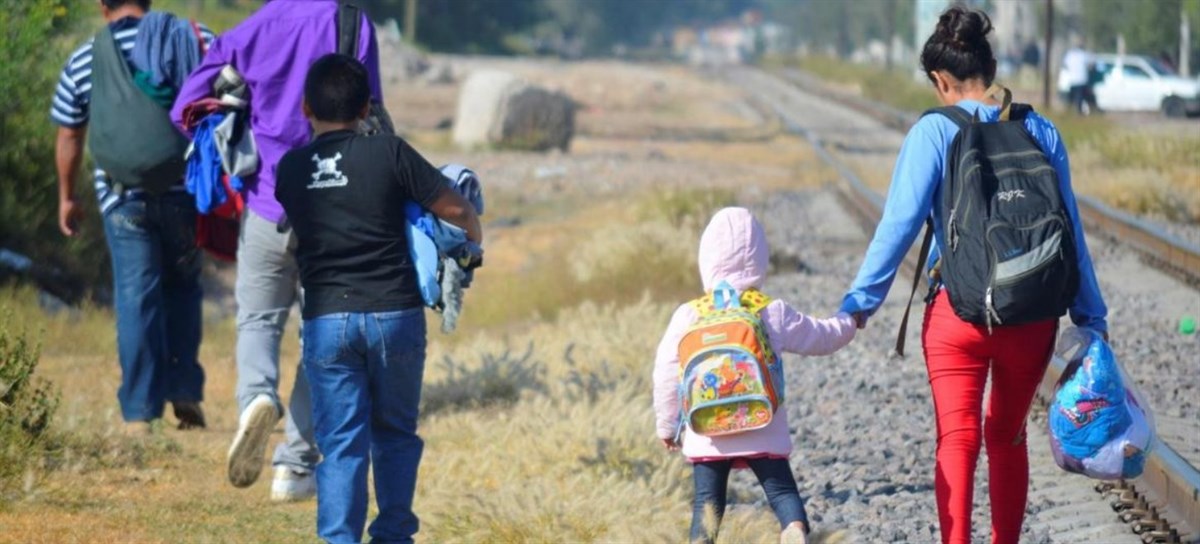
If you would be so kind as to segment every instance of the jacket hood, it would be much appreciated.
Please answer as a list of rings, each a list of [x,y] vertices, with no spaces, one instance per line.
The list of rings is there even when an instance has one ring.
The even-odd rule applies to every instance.
[[[760,288],[766,277],[769,264],[769,249],[764,231],[748,209],[737,207],[730,207],[717,211],[700,238],[698,261],[701,277],[705,291],[710,293],[721,280],[727,281],[739,291],[751,288]]]

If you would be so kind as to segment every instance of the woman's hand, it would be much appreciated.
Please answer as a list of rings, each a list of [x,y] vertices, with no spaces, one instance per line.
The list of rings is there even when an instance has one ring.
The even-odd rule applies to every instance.
[[[673,439],[669,438],[660,439],[664,448],[670,451],[674,452],[679,450],[680,448],[679,444]]]

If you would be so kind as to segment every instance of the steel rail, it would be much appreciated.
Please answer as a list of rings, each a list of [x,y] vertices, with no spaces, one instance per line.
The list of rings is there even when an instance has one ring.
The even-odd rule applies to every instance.
[[[1087,196],[1077,196],[1076,201],[1085,226],[1112,240],[1130,247],[1158,268],[1180,279],[1192,287],[1200,290],[1200,246],[1180,239],[1149,222],[1108,206],[1097,199]],[[784,69],[779,72],[785,80],[807,91],[812,92],[872,118],[898,131],[905,132],[920,119],[920,114],[903,110],[862,97],[835,92],[814,76],[795,69]]]
[[[1155,543],[1174,544],[1186,542],[1200,542],[1200,473],[1168,445],[1155,437],[1142,476],[1132,481],[1103,482],[1096,485],[1097,492],[1116,495],[1111,504],[1121,520],[1131,525],[1132,530],[1147,544]],[[882,214],[885,199],[871,189],[849,168],[830,152],[823,142],[815,133],[793,122],[780,107],[772,105],[786,131],[806,138],[824,162],[836,170],[845,182],[837,185],[838,195],[867,233],[873,232]],[[1051,361],[1039,390],[1040,401],[1047,404],[1052,397],[1055,386],[1067,363],[1056,355]],[[1097,209],[1102,221],[1110,217],[1144,236],[1161,236],[1148,230],[1142,221],[1100,205]],[[911,249],[905,260],[909,273],[916,273],[916,256]],[[1126,231],[1119,240],[1128,242],[1141,235]],[[1085,222],[1097,220],[1087,212],[1082,211]],[[1192,258],[1200,254],[1193,247]],[[1200,272],[1199,265],[1190,270]]]

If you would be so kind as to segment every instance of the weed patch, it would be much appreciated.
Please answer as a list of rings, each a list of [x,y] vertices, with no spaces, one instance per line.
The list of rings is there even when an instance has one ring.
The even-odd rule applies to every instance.
[[[39,347],[30,343],[26,334],[13,332],[11,325],[11,315],[6,313],[0,320],[0,499],[10,497],[21,489],[31,487],[31,475],[26,472],[32,469],[44,453],[51,422],[58,405],[58,394],[49,382],[34,376],[39,361]]]

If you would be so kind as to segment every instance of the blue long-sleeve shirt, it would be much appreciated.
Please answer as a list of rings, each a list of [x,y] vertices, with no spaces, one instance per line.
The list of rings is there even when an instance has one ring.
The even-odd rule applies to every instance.
[[[926,115],[911,128],[904,141],[897,159],[883,214],[856,278],[843,300],[841,310],[850,313],[862,312],[870,316],[884,301],[904,256],[917,236],[927,217],[933,217],[935,240],[928,259],[930,266],[936,261],[943,246],[943,224],[933,211],[933,202],[940,198],[941,183],[951,142],[959,130],[955,123],[943,115]],[[1086,244],[1073,190],[1066,148],[1056,127],[1047,119],[1032,112],[1025,118],[1025,126],[1046,155],[1057,173],[1061,191],[1074,227],[1080,277],[1079,291],[1069,310],[1072,321],[1079,326],[1107,332],[1107,309],[1101,294]],[[992,122],[999,118],[999,108],[967,100],[956,105],[970,113],[978,112],[981,121]]]

